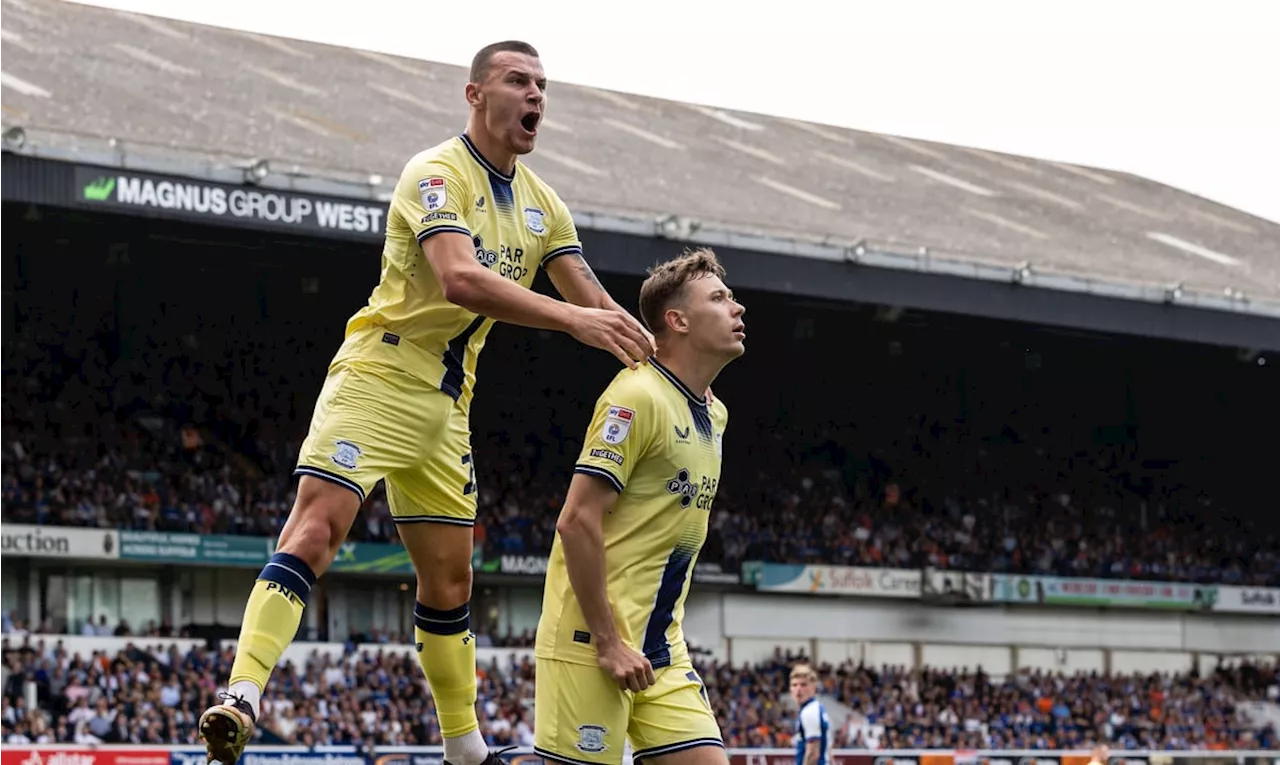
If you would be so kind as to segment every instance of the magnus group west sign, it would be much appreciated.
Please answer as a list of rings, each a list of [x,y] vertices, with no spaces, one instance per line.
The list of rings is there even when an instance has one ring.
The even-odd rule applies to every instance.
[[[111,208],[118,211],[226,225],[234,225],[330,237],[339,236],[358,239],[381,240],[385,230],[386,205],[248,186],[221,184],[191,179],[83,166],[75,166],[73,198],[77,206]]]

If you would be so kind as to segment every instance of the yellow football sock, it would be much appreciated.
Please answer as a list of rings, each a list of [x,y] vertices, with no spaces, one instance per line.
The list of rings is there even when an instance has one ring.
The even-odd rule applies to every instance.
[[[427,678],[435,702],[442,735],[446,739],[460,737],[479,728],[475,708],[477,696],[475,639],[469,628],[469,604],[447,611],[435,610],[418,603],[415,606],[415,640],[419,661]]]
[[[317,579],[309,566],[300,559],[287,553],[275,553],[258,578],[247,602],[230,678],[230,685],[246,681],[264,690],[274,668],[297,633],[311,588]]]

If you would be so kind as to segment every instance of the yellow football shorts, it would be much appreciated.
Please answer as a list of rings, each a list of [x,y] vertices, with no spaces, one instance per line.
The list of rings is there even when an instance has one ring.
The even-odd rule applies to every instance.
[[[656,684],[638,693],[620,689],[616,682],[598,667],[540,658],[536,659],[535,707],[535,753],[545,758],[575,765],[615,765],[622,760],[625,739],[630,738],[635,761],[702,746],[723,746],[721,734],[700,677],[689,663],[657,669]]]
[[[295,474],[315,476],[352,490],[363,502],[379,480],[385,479],[391,513],[396,523],[429,522],[473,526],[476,518],[476,491],[467,414],[450,396],[404,372],[388,367],[338,365],[329,372],[316,403],[308,435],[302,445]]]

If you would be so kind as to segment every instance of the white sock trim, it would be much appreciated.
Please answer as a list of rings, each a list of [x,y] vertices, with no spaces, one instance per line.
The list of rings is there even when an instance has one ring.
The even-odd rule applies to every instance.
[[[462,736],[444,739],[444,759],[448,761],[449,765],[481,765],[488,756],[488,748],[481,733],[476,729]]]
[[[250,705],[254,713],[255,719],[261,716],[260,704],[261,696],[261,690],[252,681],[241,681],[231,684],[227,693],[241,697]],[[226,705],[234,705],[234,700],[228,699]]]

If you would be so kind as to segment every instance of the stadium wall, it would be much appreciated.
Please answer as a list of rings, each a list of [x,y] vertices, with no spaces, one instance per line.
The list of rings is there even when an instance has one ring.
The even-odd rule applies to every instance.
[[[684,624],[690,643],[714,657],[738,664],[768,660],[779,649],[833,663],[862,662],[872,666],[982,667],[996,676],[1028,667],[1058,671],[1149,672],[1211,670],[1221,657],[1257,657],[1268,664],[1280,657],[1280,619],[1273,615],[1037,605],[998,605],[987,603],[962,607],[939,605],[926,601],[858,595],[815,595],[726,592],[695,586],[685,609]],[[13,610],[21,601],[32,624],[47,612],[67,617],[98,616],[92,604],[79,604],[80,589],[70,584],[88,576],[96,587],[114,576],[120,593],[130,592],[130,612],[110,615],[140,626],[151,621],[216,628],[203,634],[211,639],[233,637],[243,617],[244,597],[255,575],[251,569],[218,567],[94,565],[91,569],[64,561],[38,560],[24,572],[6,554],[4,606]],[[414,593],[403,577],[336,575],[324,578],[319,591],[326,608],[308,610],[299,639],[313,641],[324,635],[342,637],[375,631],[399,636],[410,632]],[[542,599],[535,577],[483,588],[476,605],[499,613],[486,634],[518,634],[535,629]],[[41,602],[39,570],[64,581],[67,602]],[[18,589],[32,590],[20,600]]]
[[[961,609],[870,598],[793,596],[695,591],[687,601],[684,622],[688,639],[716,656],[736,662],[760,660],[784,645],[833,662],[856,656],[879,657],[872,663],[915,664],[918,660],[902,653],[917,643],[933,647],[922,663],[947,666],[996,666],[1009,661],[1007,650],[1011,645],[1028,652],[1023,658],[1040,666],[1045,650],[1098,649],[1095,654],[1073,652],[1067,662],[1090,669],[1107,667],[1101,648],[1112,650],[1112,669],[1187,669],[1196,654],[1280,654],[1280,620],[1267,616],[1234,616],[1163,612],[1135,612],[1093,609],[989,606]],[[328,635],[341,635],[372,628],[398,633],[411,622],[412,593],[389,581],[334,580],[326,583]],[[239,624],[254,574],[247,570],[183,570],[192,598],[181,600],[178,623]],[[536,627],[541,605],[541,589],[519,585],[502,593],[502,627],[516,633]],[[352,612],[358,608],[362,617],[353,625]],[[862,646],[877,646],[868,656]]]
[[[1071,646],[1060,641],[1034,644],[1029,637],[1011,638],[1009,643],[981,642],[981,636],[968,636],[969,642],[957,642],[957,636],[931,630],[914,640],[907,636],[890,634],[895,624],[911,619],[910,607],[869,603],[851,604],[843,608],[867,612],[885,631],[867,639],[855,635],[814,637],[810,633],[827,630],[831,624],[818,625],[825,615],[814,610],[803,624],[767,637],[760,628],[749,634],[727,634],[711,621],[724,611],[725,597],[711,593],[694,593],[686,613],[687,634],[692,646],[705,656],[738,665],[766,662],[788,654],[810,656],[818,661],[837,665],[847,662],[876,666],[930,667],[951,669],[980,668],[995,678],[1029,668],[1055,672],[1144,673],[1212,672],[1220,663],[1248,659],[1267,666],[1280,662],[1280,649],[1274,646],[1262,651],[1234,650],[1228,644],[1217,642],[1192,650],[1108,646],[1123,629],[1110,636],[1105,628],[1081,632],[1081,645]],[[60,644],[73,654],[88,656],[95,652],[120,650],[131,643],[150,651],[167,651],[172,646],[184,653],[207,643],[203,640],[48,634],[6,636],[8,641],[22,641],[38,647]],[[317,653],[338,659],[349,649],[345,643],[307,641],[304,634],[286,650],[280,661],[301,665]],[[482,647],[477,655],[482,663],[521,661],[531,656],[529,649]],[[410,653],[410,644],[374,642],[355,646],[358,651]],[[1165,624],[1150,623],[1151,633],[1158,636],[1173,630],[1180,617],[1167,614]],[[995,610],[973,613],[996,625],[1012,616]],[[1064,615],[1030,613],[1015,615],[1060,624]],[[235,646],[235,640],[224,639],[216,643],[221,651]],[[1103,613],[1097,619],[1116,619]],[[237,625],[239,617],[224,624]]]
[[[983,666],[994,673],[1030,666],[1073,671],[1184,671],[1194,665],[1206,671],[1223,655],[1280,656],[1280,621],[1270,616],[1233,616],[1163,612],[1135,612],[1096,609],[1016,607],[951,608],[866,598],[821,598],[693,591],[687,604],[684,623],[688,640],[736,663],[757,661],[772,656],[777,647],[805,652],[820,661],[837,663],[850,659],[876,665]]]
[[[1103,648],[1144,652],[1280,653],[1280,622],[1271,617],[1229,617],[1167,612],[1141,613],[1059,608],[1055,609],[998,607],[961,609],[863,599],[816,599],[811,597],[726,594],[717,601],[691,600],[690,608],[722,609],[721,622],[724,637],[733,641],[735,662],[738,650],[747,650],[745,640],[758,641],[756,645],[811,639],[827,644],[857,641],[884,642],[919,642],[985,646],[1037,646],[1047,648]],[[687,617],[692,625],[712,624],[714,613]]]
[[[874,666],[977,668],[997,677],[1026,669],[1066,672],[1133,673],[1211,671],[1221,662],[1248,658],[1268,666],[1280,660],[1280,621],[1273,615],[1028,605],[944,606],[925,601],[857,595],[831,596],[725,592],[694,586],[683,619],[690,644],[709,657],[739,665],[770,661],[783,652],[834,664],[850,662]],[[249,569],[126,565],[84,567],[40,559],[24,571],[6,555],[4,569],[6,611],[18,606],[17,589],[32,589],[22,604],[31,624],[47,613],[71,618],[73,632],[81,617],[99,615],[94,602],[81,604],[86,578],[91,590],[110,584],[107,601],[117,598],[122,610],[108,616],[141,626],[151,621],[193,626],[202,638],[230,645],[243,616],[243,592],[249,590],[254,574]],[[341,656],[342,644],[317,642],[323,635],[408,634],[411,629],[412,589],[401,577],[336,575],[324,578],[316,595],[326,607],[307,610],[297,649],[284,657],[301,663],[313,649]],[[497,613],[484,635],[531,633],[536,627],[542,598],[535,578],[482,587],[475,606]],[[120,648],[127,639],[56,634],[33,638],[77,647],[84,641]],[[65,602],[41,602],[40,581],[60,579]]]

